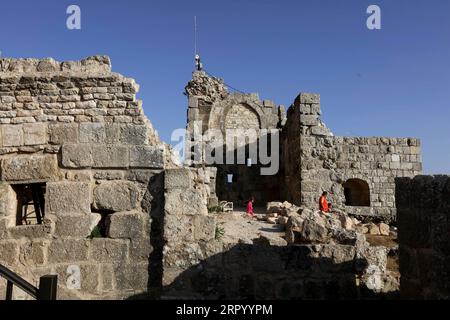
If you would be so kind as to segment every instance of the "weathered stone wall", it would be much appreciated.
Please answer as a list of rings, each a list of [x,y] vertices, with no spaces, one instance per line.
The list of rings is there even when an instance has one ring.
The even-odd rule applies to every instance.
[[[395,177],[413,177],[422,172],[420,140],[412,138],[360,137],[335,137],[321,120],[320,96],[316,94],[301,93],[295,100],[285,117],[283,106],[276,106],[272,101],[260,101],[256,94],[229,93],[221,79],[212,78],[203,72],[194,72],[193,79],[186,88],[189,101],[187,130],[191,137],[212,130],[221,131],[225,138],[225,129],[273,129],[281,131],[280,149],[281,165],[278,174],[269,178],[255,174],[259,168],[255,160],[250,169],[243,164],[227,165],[217,164],[217,194],[220,200],[232,201],[236,204],[241,204],[251,196],[255,197],[257,205],[273,200],[287,200],[296,204],[314,208],[318,207],[318,199],[323,191],[329,191],[329,199],[335,206],[355,215],[391,222],[395,220]],[[363,203],[351,203],[347,198],[356,198],[354,194],[360,192],[369,199]],[[349,183],[355,181],[364,185],[367,191],[349,190]],[[204,165],[205,158],[201,157],[196,161],[188,161],[188,165],[199,166]],[[233,183],[227,183],[227,174],[233,174]],[[348,192],[354,192],[349,197]]]
[[[151,225],[153,216],[160,217],[163,209],[163,180],[158,177],[168,164],[167,147],[159,140],[148,119],[144,116],[141,102],[135,99],[138,86],[134,80],[112,72],[108,57],[96,56],[80,61],[59,63],[51,59],[0,59],[0,68],[0,261],[32,283],[44,274],[58,274],[58,298],[109,298],[126,297],[147,290],[149,285],[149,264],[154,247],[163,245],[151,236],[158,229]],[[45,222],[41,225],[16,225],[17,195],[14,190],[15,184],[46,182],[45,203]],[[81,290],[68,290],[67,284],[72,278],[69,270],[72,265],[79,266],[81,273]],[[106,219],[107,233],[105,238],[86,239],[102,216]],[[16,295],[22,294],[16,289]]]
[[[223,245],[218,241],[196,254],[203,259],[191,259],[192,264],[182,272],[177,273],[165,287],[166,296],[173,298],[216,299],[353,299],[359,296],[355,278],[356,270],[355,265],[356,257],[354,247],[350,246],[330,245],[272,246],[261,244],[232,244]]]
[[[295,244],[286,246],[286,241],[272,243],[265,238],[253,239],[246,243],[223,241],[220,237],[216,237],[217,218],[215,213],[208,213],[207,207],[208,189],[208,173],[201,169],[184,168],[165,170],[164,241],[162,275],[162,298],[227,299],[255,298],[260,299],[341,299],[364,298],[377,293],[358,282],[363,280],[382,285],[380,276],[386,272],[387,260],[387,249],[383,247],[370,247],[363,237],[355,236],[344,244]],[[371,274],[367,273],[368,266],[372,266],[378,273]]]
[[[210,177],[215,175],[208,169],[182,168],[178,169],[169,169],[165,171],[164,187],[165,191],[164,221],[163,230],[164,244],[162,266],[163,271],[162,282],[163,287],[170,286],[177,277],[186,270],[208,256],[211,249],[214,253],[222,248],[216,248],[215,240],[216,222],[215,214],[208,213],[208,205]],[[181,288],[175,290],[177,295],[183,295],[185,291]],[[163,295],[170,295],[175,293],[164,290]]]
[[[292,203],[300,204],[301,194],[301,156],[301,147],[299,119],[300,119],[300,108],[289,108],[288,110],[286,123],[282,131],[281,140],[280,138],[282,164],[284,173],[284,181],[282,189],[285,199]]]
[[[399,237],[401,283],[400,287],[401,297],[405,299],[450,299],[450,176],[446,175],[439,176],[418,176],[413,179],[407,178],[399,178],[396,182],[396,193]]]
[[[278,130],[285,118],[283,106],[277,106],[271,101],[267,100],[261,101],[257,94],[229,93],[222,80],[209,76],[204,71],[195,71],[192,79],[186,87],[186,94],[189,98],[187,126],[187,131],[191,138],[207,133],[218,133],[222,135],[223,143],[223,152],[234,152],[238,149],[225,144],[227,138],[226,133],[227,129],[255,130],[255,137],[248,135],[246,145],[242,147],[248,151],[251,145],[258,145],[259,139],[263,133],[260,129],[267,129]],[[235,201],[235,203],[242,202],[253,196],[258,204],[264,205],[268,195],[276,196],[280,194],[279,189],[279,176],[260,176],[260,159],[252,159],[251,169],[243,163],[238,164],[236,158],[233,163],[224,164],[220,163],[212,165],[217,168],[217,194],[221,200]],[[188,158],[186,164],[193,166],[201,166],[205,164],[205,154],[197,160]],[[235,180],[232,184],[227,182],[227,174],[233,174]],[[203,150],[205,144],[199,144],[198,150]],[[275,200],[280,198],[269,198],[269,200]],[[239,137],[246,134],[242,132]]]
[[[395,206],[395,177],[412,177],[421,173],[420,141],[414,138],[352,137],[334,137],[329,130],[320,120],[320,96],[315,94],[300,94],[288,111],[288,120],[284,129],[285,145],[285,170],[288,174],[286,184],[291,200],[296,204],[314,208],[318,206],[318,199],[323,191],[328,191],[330,199],[334,206],[343,208],[347,212],[362,216],[374,217],[387,221],[395,220],[396,211]],[[350,179],[361,179],[367,183],[370,191],[370,207],[364,207],[346,206],[343,184]],[[295,142],[300,139],[300,152]],[[300,177],[300,189],[298,183]],[[289,178],[294,175],[294,179]]]

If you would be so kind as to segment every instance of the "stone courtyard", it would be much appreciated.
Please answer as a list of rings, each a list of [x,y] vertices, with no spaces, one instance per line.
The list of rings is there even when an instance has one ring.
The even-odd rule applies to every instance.
[[[197,70],[185,89],[188,100],[187,133],[218,131],[226,135],[228,129],[252,129],[258,134],[245,142],[245,164],[206,163],[204,155],[209,143],[194,144],[193,149],[200,150],[200,158],[186,158],[183,166],[172,148],[159,138],[136,95],[140,87],[134,80],[113,72],[107,56],[93,56],[80,61],[58,62],[52,59],[0,59],[0,262],[34,285],[42,275],[58,274],[58,299],[166,299],[179,298],[220,299],[345,299],[450,298],[449,250],[450,176],[422,176],[421,144],[418,138],[358,137],[336,137],[322,121],[319,94],[301,93],[287,109],[268,100],[261,101],[257,94],[230,93],[224,81]],[[269,166],[258,158],[250,158],[248,150],[255,144],[269,141],[267,135],[278,137],[280,148],[270,155],[279,157],[279,170],[273,175],[260,175],[261,169]],[[334,209],[328,215],[318,211],[318,198],[323,191],[328,191]],[[251,197],[255,197],[256,219],[249,219],[242,208]],[[233,203],[234,210],[224,213],[222,201]],[[14,288],[15,299],[28,299],[24,292]],[[0,280],[0,296],[5,294],[5,283]]]

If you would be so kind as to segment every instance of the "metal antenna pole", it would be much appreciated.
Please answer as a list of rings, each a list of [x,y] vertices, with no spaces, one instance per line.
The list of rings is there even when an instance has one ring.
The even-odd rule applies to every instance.
[[[195,15],[194,17],[194,52],[195,50],[194,55],[197,55],[197,40],[198,42],[197,35],[197,20]]]

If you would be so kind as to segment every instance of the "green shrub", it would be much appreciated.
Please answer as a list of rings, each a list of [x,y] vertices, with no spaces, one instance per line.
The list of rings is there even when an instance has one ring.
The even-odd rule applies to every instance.
[[[221,225],[217,225],[215,231],[215,239],[217,240],[221,239],[224,235],[225,234],[225,230]]]
[[[208,207],[208,212],[211,213],[221,213],[223,210],[224,209],[220,206],[211,206],[213,207]]]
[[[88,237],[89,239],[98,238],[102,238],[102,236],[101,231],[99,226],[95,226],[91,232],[91,233]]]

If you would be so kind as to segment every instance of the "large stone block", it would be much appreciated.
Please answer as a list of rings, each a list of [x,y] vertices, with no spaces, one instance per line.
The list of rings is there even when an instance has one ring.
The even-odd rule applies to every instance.
[[[16,194],[11,186],[11,185],[4,183],[0,183],[0,219],[5,216],[14,215],[16,214],[17,204],[17,198]]]
[[[81,261],[86,261],[88,258],[89,244],[89,240],[81,239],[58,239],[51,242],[48,248],[48,263],[62,263],[66,262],[73,263]]]
[[[91,240],[91,244],[90,259],[94,261],[103,262],[113,262],[126,261],[128,258],[129,244],[129,240],[116,239],[100,238],[95,238]]]
[[[199,109],[197,108],[189,108],[188,111],[188,121],[193,121],[198,119],[199,115]]]
[[[62,148],[62,153],[61,157],[62,161],[62,166],[69,168],[81,168],[92,167],[93,164],[93,160],[91,146],[87,144],[64,144]]]
[[[79,135],[80,133],[79,141],[82,143],[104,143],[106,138],[105,124],[101,123],[81,123],[79,129]]]
[[[72,214],[70,215],[58,216],[55,225],[55,235],[59,237],[68,237],[85,238],[89,236],[92,230],[91,223],[90,214]]]
[[[145,221],[145,216],[137,211],[132,211],[130,212],[120,212],[109,215],[108,224],[108,233],[109,237],[114,238],[126,238],[130,239],[144,236],[144,231],[145,225],[149,225]]]
[[[143,236],[145,237],[140,237],[131,239],[130,248],[130,260],[147,261],[148,261],[149,257],[149,256],[153,250],[153,246],[152,246],[150,238],[147,236]]]
[[[113,264],[106,264],[104,263],[100,265],[100,280],[101,286],[100,284],[100,289],[102,292],[113,291],[115,287],[114,280],[114,271]]]
[[[172,215],[201,214],[205,215],[208,213],[207,208],[207,199],[203,197],[199,190],[193,189],[188,189],[184,190],[180,189],[177,189],[166,192],[165,197],[165,209],[166,215]]]
[[[129,124],[124,124],[120,126],[120,139],[121,143],[125,144],[140,145],[148,144],[148,139],[147,126],[143,125]]]
[[[0,216],[0,239],[5,239],[9,238],[8,229],[10,223],[10,219],[2,216]]]
[[[37,145],[44,144],[47,142],[46,125],[43,123],[25,123],[27,124],[23,124],[23,133],[24,145],[28,146],[31,145]]]
[[[2,135],[3,146],[6,147],[15,147],[22,146],[23,144],[23,134],[22,125],[3,125],[1,128],[2,132],[1,137]]]
[[[192,172],[188,169],[183,168],[181,169],[169,169],[165,170],[164,175],[164,182],[166,190],[175,189],[185,189],[190,188],[193,184],[193,176]]]
[[[67,284],[74,285],[71,281],[74,277],[74,267],[79,269],[80,273],[79,282],[79,290],[77,288],[70,290],[85,293],[98,293],[100,283],[99,279],[100,265],[96,264],[88,263],[76,263],[72,264],[61,264],[56,267],[56,272],[58,276],[58,284],[63,287],[69,290]]]
[[[319,120],[318,116],[314,115],[301,115],[300,117],[300,121],[301,125],[310,126],[317,126],[319,122]]]
[[[49,142],[53,144],[78,143],[79,131],[78,124],[68,123],[59,123],[57,124],[49,124],[48,128],[49,132]]]
[[[164,238],[167,244],[172,248],[178,244],[193,242],[194,240],[194,230],[193,215],[166,215],[164,218]],[[172,257],[168,257],[169,259]],[[176,250],[176,248],[173,249]]]
[[[13,266],[16,262],[18,258],[19,250],[17,241],[0,241],[0,264],[4,264],[7,266]]]
[[[123,263],[119,265],[115,266],[114,274],[115,274],[116,289],[121,290],[132,290],[136,292],[142,291],[143,292],[147,291],[148,281],[148,273],[149,275],[148,267],[148,263]]]
[[[47,184],[46,211],[47,214],[66,215],[72,213],[84,213],[88,214],[91,210],[90,206],[91,202],[91,187],[89,183],[79,182],[53,182]]]
[[[120,126],[117,124],[112,124],[108,123],[106,124],[105,125],[105,142],[109,144],[116,144],[120,142]]]
[[[31,241],[27,242],[20,247],[20,254],[24,261],[28,265],[35,266],[41,266],[46,264],[47,250],[49,244],[49,240],[37,240],[35,241]]]
[[[135,183],[124,181],[105,181],[96,186],[94,190],[94,207],[95,209],[112,211],[117,212],[124,211],[128,211],[134,209],[138,205],[139,197],[139,191]]]
[[[53,231],[52,223],[46,223],[39,225],[30,225],[14,226],[9,229],[9,233],[11,238],[19,239],[22,238],[30,239],[45,238],[50,238]]]
[[[92,151],[93,167],[98,168],[127,168],[129,165],[129,151],[126,146],[116,145],[92,145]]]
[[[130,167],[134,167],[149,168],[159,169],[164,167],[164,151],[162,148],[155,146],[132,146],[130,149]]]
[[[301,93],[298,97],[300,103],[305,104],[319,104],[320,102],[320,96],[319,94],[309,93]]]
[[[45,181],[56,177],[58,168],[57,163],[57,159],[55,155],[34,155],[30,156],[26,155],[20,155],[9,158],[3,159],[1,165],[2,172],[1,175],[2,180],[7,181]]]
[[[194,218],[194,239],[197,241],[210,241],[214,239],[215,237],[216,221],[216,217],[213,215],[196,215]]]
[[[326,136],[330,135],[330,132],[328,128],[321,126],[314,126],[311,128],[311,132],[313,135]]]

